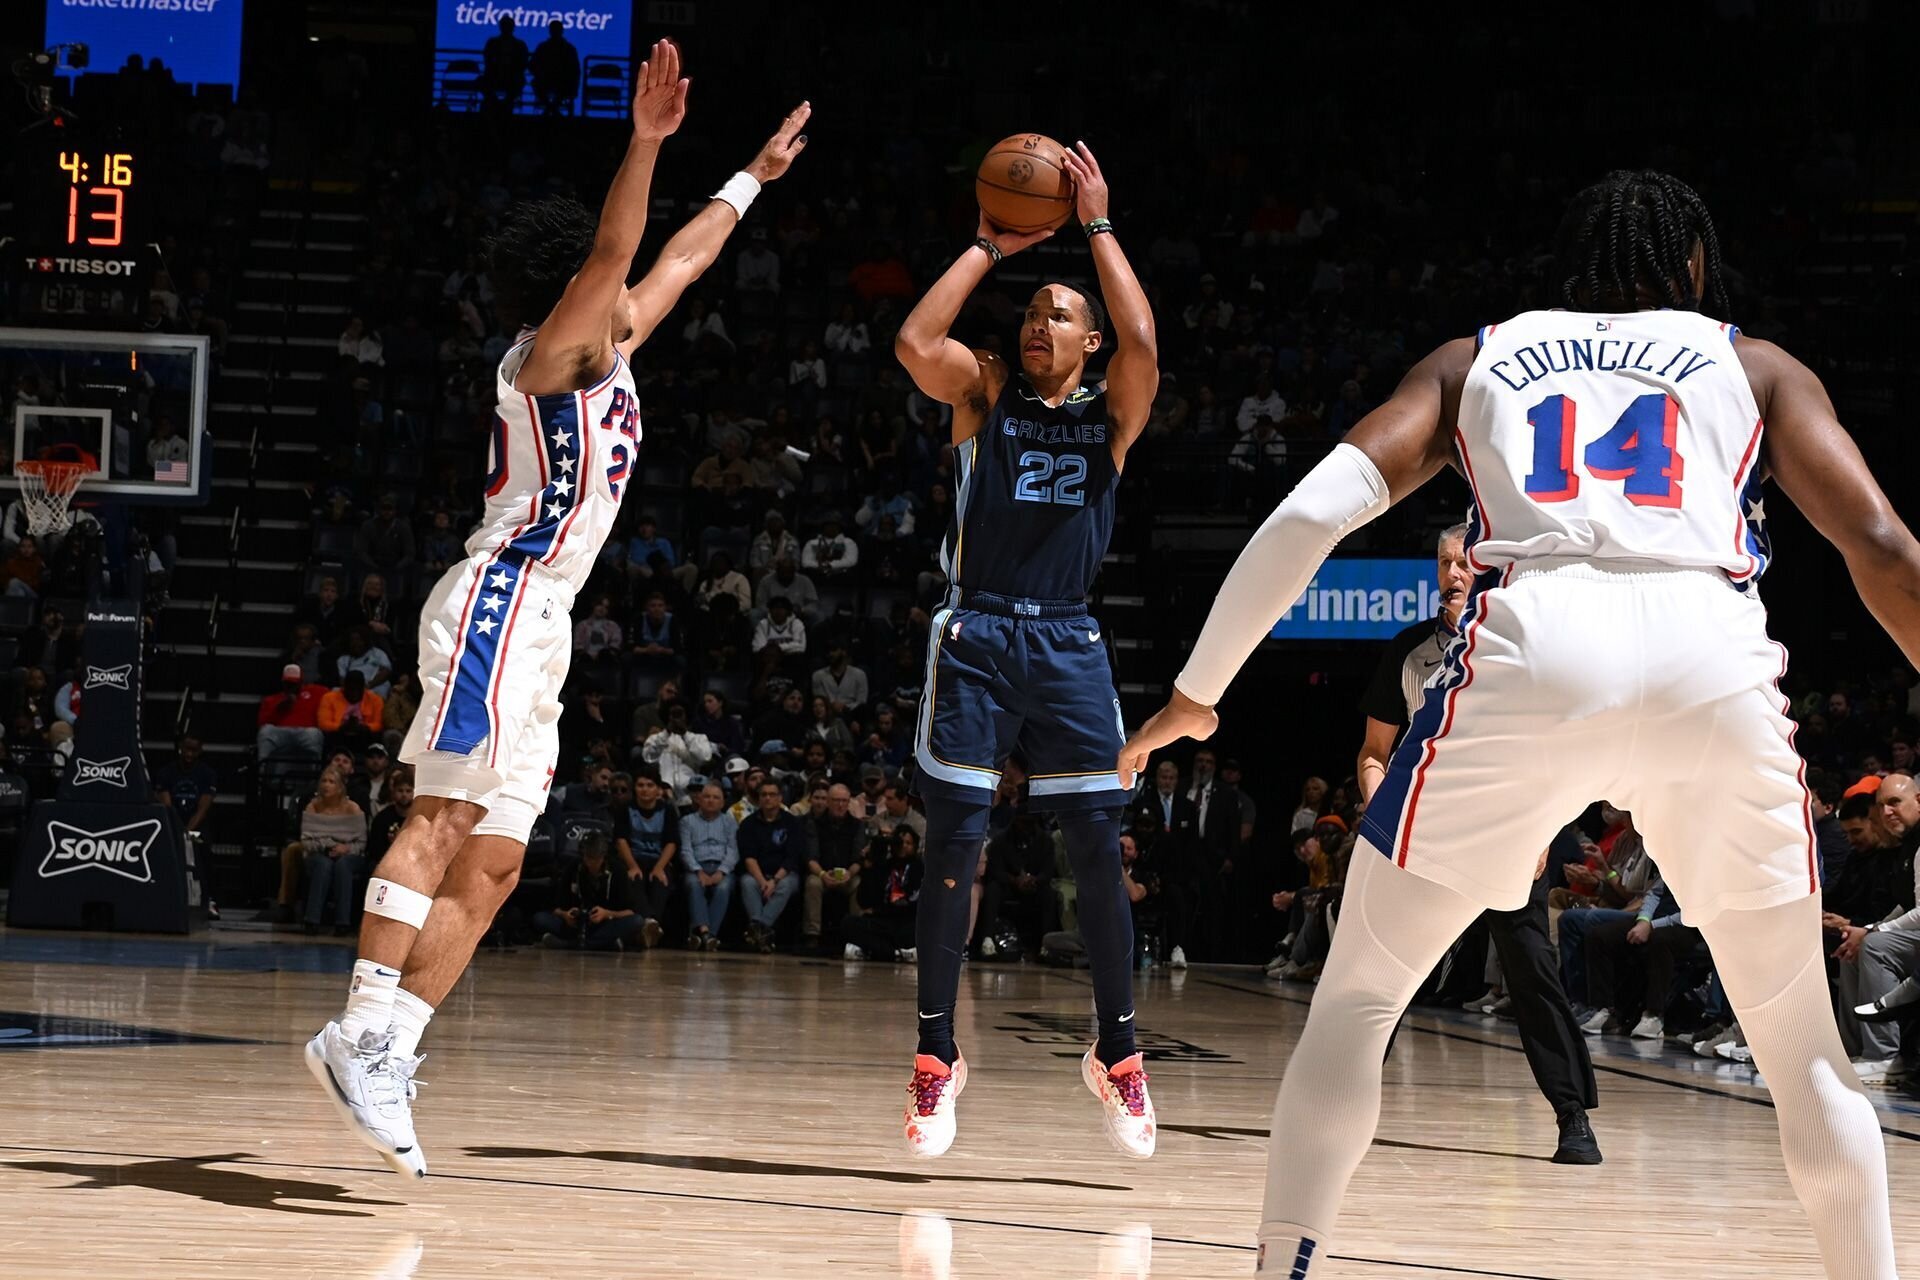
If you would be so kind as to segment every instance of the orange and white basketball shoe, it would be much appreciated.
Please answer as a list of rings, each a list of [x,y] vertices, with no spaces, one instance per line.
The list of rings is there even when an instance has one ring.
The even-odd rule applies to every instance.
[[[1156,1147],[1156,1127],[1155,1111],[1147,1088],[1148,1078],[1141,1054],[1135,1053],[1109,1069],[1097,1059],[1095,1048],[1090,1048],[1083,1058],[1083,1081],[1101,1103],[1106,1131],[1114,1147],[1128,1158],[1147,1159],[1153,1155]]]
[[[909,1152],[916,1157],[931,1158],[945,1154],[954,1142],[957,1131],[956,1101],[967,1081],[967,1067],[964,1057],[957,1057],[951,1067],[930,1055],[917,1055],[908,1091],[904,1120],[904,1137]]]

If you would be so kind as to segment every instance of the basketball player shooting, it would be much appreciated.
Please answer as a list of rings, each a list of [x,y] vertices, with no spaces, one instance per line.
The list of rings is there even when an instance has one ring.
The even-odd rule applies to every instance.
[[[1522,905],[1539,848],[1596,793],[1630,807],[1692,923],[1702,929],[1776,1108],[1787,1169],[1833,1280],[1889,1280],[1896,1275],[1881,1131],[1838,1037],[1824,973],[1810,800],[1777,680],[1786,665],[1753,587],[1770,554],[1760,503],[1768,474],[1844,556],[1863,600],[1912,661],[1920,663],[1920,547],[1880,490],[1814,374],[1786,353],[1701,313],[1724,305],[1718,245],[1709,212],[1693,191],[1664,173],[1617,171],[1576,198],[1561,229],[1556,309],[1527,312],[1435,350],[1273,511],[1229,573],[1169,704],[1129,739],[1117,763],[1125,782],[1157,747],[1216,729],[1214,705],[1255,646],[1340,540],[1451,464],[1474,491],[1467,554],[1476,577],[1456,638],[1367,810],[1340,927],[1275,1107],[1257,1271],[1304,1280],[1321,1264],[1347,1185],[1379,1122],[1382,1047],[1410,997],[1445,949],[1479,912]]]
[[[522,316],[545,318],[502,358],[482,522],[467,544],[467,558],[442,577],[423,609],[420,637],[422,704],[401,754],[417,771],[414,809],[369,882],[358,955],[343,1016],[317,1033],[305,1048],[308,1067],[355,1134],[398,1172],[425,1176],[410,1109],[420,1037],[517,880],[532,825],[544,808],[557,761],[560,696],[571,658],[570,608],[613,526],[640,440],[638,398],[628,359],[716,256],[762,185],[781,176],[805,147],[806,103],[791,112],[760,153],[666,244],[651,270],[631,289],[625,283],[646,222],[652,173],[660,145],[683,120],[688,88],[676,46],[661,40],[638,72],[632,111],[633,134],[598,220],[570,199],[546,200],[512,210],[492,247],[492,270],[504,305]]]
[[[1146,1159],[1155,1149],[1154,1115],[1133,1033],[1131,913],[1121,874],[1119,816],[1127,795],[1113,778],[1109,751],[1124,736],[1107,651],[1085,601],[1111,536],[1117,484],[1128,449],[1143,430],[1158,381],[1155,328],[1147,299],[1107,220],[1108,187],[1093,154],[1082,143],[1061,160],[1077,184],[1076,206],[1112,316],[1110,327],[1090,294],[1064,283],[1043,284],[1030,298],[1019,335],[1019,369],[947,336],[967,297],[997,263],[1052,233],[1006,233],[982,215],[976,238],[901,325],[896,352],[922,392],[952,406],[957,492],[954,521],[941,551],[950,595],[932,620],[926,693],[916,738],[916,785],[927,807],[926,874],[918,912],[918,1047],[906,1105],[905,1138],[910,1153],[928,1158],[948,1151],[956,1134],[955,1101],[965,1085],[966,1065],[954,1040],[954,1014],[976,869],[1002,764],[1017,753],[1027,766],[1031,808],[1056,813],[1079,888],[1079,920],[1091,962],[1099,1036],[1082,1061],[1082,1079],[1101,1101],[1107,1132],[1123,1155]],[[1084,386],[1087,361],[1111,338],[1115,346],[1102,386]]]

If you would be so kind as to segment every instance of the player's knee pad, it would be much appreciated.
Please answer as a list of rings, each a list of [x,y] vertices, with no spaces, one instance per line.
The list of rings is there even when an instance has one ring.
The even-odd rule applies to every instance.
[[[364,903],[366,913],[390,918],[419,929],[425,925],[432,903],[432,898],[408,887],[379,877],[375,877],[369,880]]]

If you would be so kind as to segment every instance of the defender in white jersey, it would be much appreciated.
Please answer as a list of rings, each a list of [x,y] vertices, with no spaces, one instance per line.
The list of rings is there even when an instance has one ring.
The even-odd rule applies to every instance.
[[[1822,964],[1814,841],[1802,769],[1777,681],[1786,664],[1752,586],[1769,558],[1760,491],[1769,475],[1844,554],[1864,600],[1912,659],[1920,662],[1920,546],[1892,510],[1813,375],[1783,352],[1699,313],[1719,301],[1719,251],[1711,220],[1696,194],[1664,173],[1620,171],[1580,195],[1562,227],[1560,310],[1528,312],[1435,351],[1307,477],[1258,531],[1223,586],[1171,702],[1129,741],[1118,764],[1125,781],[1157,746],[1214,731],[1214,705],[1240,665],[1340,539],[1451,464],[1475,494],[1467,556],[1477,575],[1457,636],[1367,810],[1337,938],[1278,1096],[1260,1241],[1260,1272],[1303,1280],[1317,1272],[1348,1181],[1378,1125],[1381,1054],[1391,1028],[1431,965],[1483,908],[1511,908],[1523,902],[1539,848],[1597,792],[1632,810],[1690,922],[1702,928],[1775,1104],[1790,1178],[1808,1212],[1830,1277],[1887,1280],[1895,1275],[1881,1133],[1836,1032]]]
[[[500,361],[483,519],[467,543],[467,557],[436,584],[423,613],[420,636],[422,701],[402,754],[417,769],[415,807],[369,882],[359,953],[344,1015],[308,1042],[307,1065],[353,1133],[398,1171],[420,1177],[426,1170],[409,1109],[421,1035],[515,883],[533,822],[544,808],[558,756],[557,723],[571,652],[570,608],[613,525],[640,442],[638,399],[629,361],[634,351],[710,264],[764,182],[780,177],[805,145],[806,103],[790,114],[752,163],[670,240],[647,275],[630,289],[625,280],[644,229],[654,155],[683,118],[688,81],[679,76],[679,51],[662,40],[641,68],[633,105],[634,135],[597,221],[570,199],[539,202],[512,210],[493,246],[493,274],[506,312],[542,318]]]

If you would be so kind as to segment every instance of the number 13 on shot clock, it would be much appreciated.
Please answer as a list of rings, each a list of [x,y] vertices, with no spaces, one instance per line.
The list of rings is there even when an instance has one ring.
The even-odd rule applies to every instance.
[[[127,198],[134,185],[135,159],[131,153],[110,151],[90,152],[60,150],[57,163],[67,180],[63,247],[83,245],[98,248],[118,248],[126,242]]]

